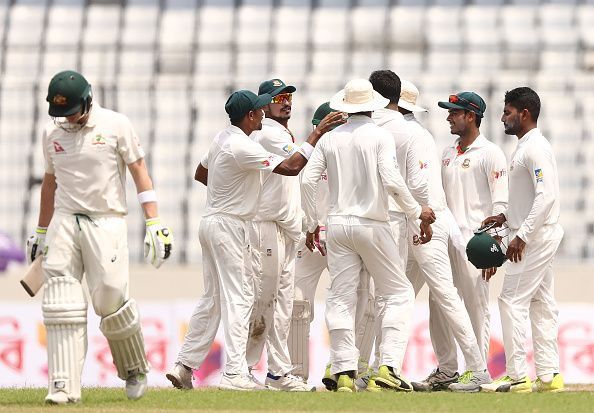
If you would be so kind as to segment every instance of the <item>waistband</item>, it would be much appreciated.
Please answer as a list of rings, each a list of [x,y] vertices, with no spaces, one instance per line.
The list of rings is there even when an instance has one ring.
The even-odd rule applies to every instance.
[[[371,226],[369,225],[383,226],[388,225],[388,221],[382,221],[366,218],[350,215],[329,215],[327,218],[327,225],[337,224],[342,225],[364,225]]]

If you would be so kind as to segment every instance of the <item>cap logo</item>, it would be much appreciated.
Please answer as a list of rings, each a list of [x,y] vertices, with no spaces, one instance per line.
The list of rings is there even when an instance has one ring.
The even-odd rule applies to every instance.
[[[52,102],[54,105],[61,106],[66,106],[67,104],[67,99],[65,96],[58,94],[53,97]]]
[[[492,253],[498,252],[498,246],[497,248],[496,244],[492,244],[491,249],[490,249]]]
[[[282,86],[282,82],[280,80],[276,79],[275,78],[272,82],[272,84],[274,87],[278,87]]]

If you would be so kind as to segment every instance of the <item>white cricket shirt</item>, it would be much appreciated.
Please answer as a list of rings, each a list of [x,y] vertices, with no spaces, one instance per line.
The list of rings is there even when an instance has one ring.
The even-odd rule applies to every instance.
[[[460,138],[456,139],[452,145],[444,149],[441,163],[442,179],[448,206],[458,225],[466,243],[473,236],[473,232],[481,226],[482,220],[488,216],[501,214],[507,208],[508,188],[507,162],[503,151],[481,134],[475,140],[463,153],[459,153],[458,149]]]
[[[301,202],[299,178],[295,176],[285,176],[268,171],[262,173],[262,186],[255,221],[274,221],[285,230],[293,239],[299,239],[301,232]],[[283,125],[272,119],[266,118],[262,121],[263,126],[262,130],[253,132],[250,137],[267,151],[280,156],[286,159],[295,153],[300,146],[295,144],[291,133]]]
[[[256,214],[261,186],[260,179],[260,171],[271,171],[282,162],[284,158],[278,155],[268,152],[259,144],[250,139],[240,128],[233,125],[229,126],[215,136],[207,154],[203,157],[201,164],[208,169],[207,202],[205,216],[220,214],[230,215],[245,220],[252,220]]]
[[[404,115],[404,118],[408,123],[412,137],[417,147],[416,152],[420,158],[416,160],[421,172],[424,177],[423,179],[427,185],[427,199],[416,199],[422,205],[427,205],[431,207],[435,213],[446,210],[447,206],[446,199],[442,184],[440,165],[438,153],[434,139],[430,132],[421,125],[412,113]]]
[[[563,236],[563,231],[558,222],[560,213],[560,198],[557,165],[551,145],[538,128],[534,128],[518,140],[518,145],[512,156],[512,160],[509,169],[509,199],[507,211],[504,212],[510,229],[513,231],[517,230],[516,235],[527,243],[535,240],[546,239],[555,239]]]
[[[422,150],[422,140],[415,140],[408,123],[400,112],[388,109],[380,109],[373,112],[373,119],[377,125],[390,132],[394,139],[396,150],[396,155],[400,173],[401,173],[409,190],[415,199],[422,205],[428,205],[429,196],[428,193],[428,180],[426,171],[423,167],[425,163],[424,160],[426,157]],[[389,203],[389,210],[402,214],[402,210],[397,204],[394,199],[390,198]]]
[[[415,219],[421,214],[421,207],[414,199],[408,190],[398,170],[394,140],[390,134],[375,124],[371,118],[363,115],[354,115],[349,117],[346,123],[327,133],[318,142],[302,178],[302,196],[308,231],[313,232],[319,222],[315,203],[317,185],[323,171],[327,169],[329,192],[329,206],[328,217],[337,216],[353,216],[387,222],[389,218],[388,211],[388,195],[393,196],[408,216]]]
[[[46,173],[55,175],[57,185],[54,203],[56,210],[65,213],[81,213],[91,215],[127,215],[125,182],[126,178],[126,165],[136,161],[145,155],[130,121],[125,115],[103,108],[94,103],[85,126],[79,131],[70,133],[63,130],[51,122],[46,125],[42,138]]]

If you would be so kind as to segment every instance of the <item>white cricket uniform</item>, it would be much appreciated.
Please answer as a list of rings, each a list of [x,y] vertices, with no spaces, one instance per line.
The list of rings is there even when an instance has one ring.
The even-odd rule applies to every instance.
[[[475,230],[479,228],[484,217],[501,213],[506,209],[508,196],[507,165],[505,156],[502,150],[480,134],[464,152],[459,152],[459,138],[455,140],[454,144],[444,149],[442,157],[442,179],[448,205],[461,232],[463,247],[473,236]],[[450,242],[449,250],[454,282],[460,294],[464,300],[483,359],[488,362],[490,331],[489,296],[489,283],[482,279],[482,271],[478,270],[468,261],[464,248],[456,248],[455,242]],[[441,327],[443,339],[449,336],[449,341],[442,341],[443,353],[448,355],[444,360],[445,365],[457,366],[457,350],[454,338],[442,314],[435,315],[443,320],[434,324],[437,329]]]
[[[427,183],[427,199],[416,199],[420,203],[427,202],[436,214],[436,220],[432,225],[433,235],[430,243],[420,244],[420,232],[418,220],[409,220],[408,235],[409,253],[406,272],[417,294],[425,282],[429,288],[430,330],[431,340],[441,371],[451,374],[457,371],[457,362],[454,358],[455,365],[449,365],[449,348],[444,348],[441,343],[448,342],[450,334],[444,336],[438,324],[443,322],[440,318],[436,319],[435,314],[441,312],[447,321],[464,356],[467,370],[482,371],[486,369],[486,364],[481,355],[469,316],[454,284],[448,251],[449,243],[460,239],[460,232],[452,215],[447,207],[445,194],[442,185],[439,158],[433,137],[416,119],[413,114],[406,114],[405,118],[408,122],[410,129],[423,157],[416,161],[424,175]]]
[[[356,347],[354,330],[357,295],[361,269],[363,265],[373,277],[378,308],[378,318],[382,327],[381,364],[395,367],[401,365],[408,339],[414,298],[412,287],[393,257],[397,249],[388,221],[388,197],[393,196],[411,218],[419,217],[422,208],[414,201],[398,171],[394,142],[390,134],[374,124],[372,119],[363,115],[351,115],[346,123],[326,134],[319,142],[303,175],[302,189],[303,203],[308,231],[313,232],[318,224],[315,202],[316,187],[322,172],[327,169],[330,190],[327,232],[328,264],[331,281],[326,307],[326,321],[330,334],[332,374],[358,369],[359,352]]]
[[[256,215],[260,190],[260,171],[271,171],[283,161],[283,157],[268,152],[260,145],[252,140],[238,127],[231,125],[217,134],[201,164],[208,169],[207,203],[206,212],[200,224],[199,235],[203,256],[203,272],[205,291],[198,303],[189,322],[189,328],[177,360],[192,368],[198,369],[205,358],[215,337],[221,318],[225,329],[225,351],[226,359],[225,374],[247,374],[246,351],[248,332],[248,323],[254,300],[254,288],[248,224]]]
[[[56,183],[54,214],[48,228],[46,242],[47,249],[42,266],[45,277],[71,276],[81,281],[84,272],[95,312],[100,316],[106,316],[118,310],[128,298],[128,285],[129,281],[127,228],[125,220],[127,209],[125,194],[126,165],[144,157],[144,152],[129,120],[125,115],[105,109],[94,103],[86,125],[77,133],[69,133],[56,126],[53,122],[46,124],[43,135],[43,149],[46,173],[55,175]]]
[[[250,321],[250,331],[247,350],[247,365],[251,367],[258,363],[265,344],[267,348],[269,372],[279,377],[292,371],[292,366],[287,343],[290,327],[293,304],[295,271],[295,260],[297,244],[301,235],[302,217],[299,178],[266,172],[262,174],[262,185],[257,212],[252,225],[252,244],[255,261],[254,271],[255,275],[256,294],[254,308]],[[262,130],[253,132],[250,137],[261,145],[268,151],[284,158],[290,157],[298,148],[289,130],[273,119],[264,118]]]
[[[515,379],[522,378],[528,374],[525,349],[527,318],[531,319],[535,369],[538,377],[559,372],[559,359],[557,338],[558,332],[558,310],[554,297],[553,260],[563,236],[563,230],[558,221],[560,213],[560,198],[557,165],[551,145],[537,127],[520,138],[509,168],[509,203],[505,214],[510,231],[510,240],[517,236],[526,242],[522,260],[516,263],[508,262],[499,302],[506,359],[507,375]]]

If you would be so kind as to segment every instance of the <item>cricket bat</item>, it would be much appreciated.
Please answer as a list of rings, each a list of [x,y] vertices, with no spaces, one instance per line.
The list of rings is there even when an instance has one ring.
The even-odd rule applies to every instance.
[[[44,281],[44,277],[42,273],[42,255],[38,255],[35,259],[29,266],[20,282],[20,283],[28,294],[33,298],[43,285]]]

